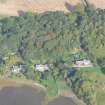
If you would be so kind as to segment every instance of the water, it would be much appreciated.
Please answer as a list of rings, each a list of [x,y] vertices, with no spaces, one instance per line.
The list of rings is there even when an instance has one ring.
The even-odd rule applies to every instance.
[[[73,99],[69,98],[66,97],[61,96],[52,101],[47,104],[49,105],[77,105],[71,100]]]
[[[43,89],[37,88],[39,87],[34,88],[30,86],[25,85],[23,86],[11,86],[5,87],[0,89],[0,105],[46,105],[44,104],[45,102],[46,93]],[[73,99],[69,98],[66,97],[61,96],[48,103],[48,105],[77,105],[71,100]]]
[[[45,92],[28,86],[23,86],[21,87],[6,87],[0,90],[0,105],[43,105],[45,94]]]

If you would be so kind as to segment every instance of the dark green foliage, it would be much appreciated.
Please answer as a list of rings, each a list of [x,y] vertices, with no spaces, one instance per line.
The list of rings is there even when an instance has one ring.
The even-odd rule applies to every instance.
[[[3,38],[4,45],[3,42],[1,46],[3,50],[5,52],[6,52],[5,49],[11,50],[9,51],[12,52],[16,52],[20,54],[22,58],[26,60],[26,62],[33,60],[37,63],[39,62],[42,63],[48,62],[49,60],[51,61],[55,61],[58,59],[56,58],[62,57],[62,59],[64,59],[65,53],[69,52],[75,48],[80,48],[79,37],[77,30],[73,28],[75,26],[71,25],[75,23],[73,23],[71,24],[69,16],[64,14],[63,12],[45,12],[47,13],[37,15],[28,13],[23,16],[19,17],[12,17],[6,18],[2,20],[1,21],[2,26],[1,27],[1,34],[4,39]],[[4,46],[6,47],[4,50]],[[74,20],[73,22],[75,22]]]
[[[101,67],[103,73],[105,74],[105,58],[101,58],[97,60],[98,65]]]
[[[105,21],[105,10],[89,8],[87,8],[82,11],[75,10],[74,12],[65,14],[66,13],[58,11],[54,12],[47,12],[39,14],[31,13],[27,13],[22,16],[18,17],[9,17],[2,19],[0,19],[0,53],[1,57],[0,62],[5,61],[7,62],[5,63],[1,63],[0,66],[0,71],[4,71],[4,64],[7,69],[10,65],[11,67],[11,62],[15,63],[21,59],[21,61],[29,65],[31,65],[30,66],[25,76],[29,79],[38,80],[36,81],[42,82],[47,86],[49,84],[44,83],[44,82],[48,81],[51,77],[52,83],[56,83],[58,79],[59,80],[63,80],[66,79],[69,85],[70,84],[78,96],[78,97],[82,98],[87,104],[88,105],[95,105],[94,99],[95,93],[92,87],[92,83],[88,80],[86,80],[80,76],[82,75],[77,73],[76,77],[71,76],[71,79],[68,79],[68,70],[72,64],[74,60],[78,60],[87,58],[91,60],[96,65],[98,60],[98,63],[103,69],[105,71]],[[54,64],[54,68],[47,74],[45,75],[39,72],[35,72],[34,69],[34,64]],[[10,57],[15,55],[17,57],[13,57],[11,60]],[[18,55],[19,56],[19,60],[17,60],[17,59]],[[48,79],[45,77],[48,75]],[[85,89],[84,87],[86,87],[86,91]]]
[[[71,87],[76,94],[80,99],[85,100],[83,101],[87,104],[85,105],[96,105],[96,95],[95,97],[96,93],[96,90],[95,92],[94,86],[92,81],[85,77],[84,76],[83,74],[77,71],[74,76],[72,76],[70,77]]]

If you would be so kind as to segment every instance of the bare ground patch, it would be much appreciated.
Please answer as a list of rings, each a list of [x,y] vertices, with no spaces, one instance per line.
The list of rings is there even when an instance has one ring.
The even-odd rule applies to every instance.
[[[0,3],[0,14],[5,15],[18,15],[18,11],[22,10],[23,11],[31,11],[40,13],[41,12],[50,11],[54,11],[59,10],[66,11],[67,13],[67,8],[65,7],[65,3],[67,2],[74,5],[78,3],[78,0],[8,0],[4,3]]]
[[[23,11],[31,11],[41,13],[39,12],[52,11],[61,10],[66,12],[68,11],[65,5],[66,2],[72,4],[70,5],[75,5],[81,2],[83,0],[1,0],[0,5],[0,14],[3,15],[18,15],[18,11],[22,10]],[[89,0],[89,2],[93,4],[98,8],[105,8],[105,0]]]

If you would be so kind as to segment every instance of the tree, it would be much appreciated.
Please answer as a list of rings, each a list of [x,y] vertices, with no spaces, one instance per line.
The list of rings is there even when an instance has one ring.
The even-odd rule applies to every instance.
[[[97,59],[97,62],[98,64],[101,68],[103,73],[105,73],[105,58],[99,58],[101,59]]]
[[[95,86],[91,80],[88,79],[90,78],[85,77],[84,74],[78,71],[75,73],[76,74],[70,77],[71,84],[70,82],[71,86],[71,87],[76,94],[80,99],[84,99],[83,100],[86,104],[87,105],[97,105],[96,100],[96,93]]]

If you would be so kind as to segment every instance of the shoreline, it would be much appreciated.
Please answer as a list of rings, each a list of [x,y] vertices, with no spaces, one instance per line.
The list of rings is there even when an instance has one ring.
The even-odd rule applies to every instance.
[[[12,87],[10,86],[15,87],[20,87],[26,85],[31,87],[34,88],[40,89],[45,91],[46,92],[47,91],[45,87],[42,85],[38,83],[31,80],[23,80],[19,79],[21,80],[17,79],[19,80],[15,79],[9,79],[5,80],[7,79],[1,79],[0,77],[0,89],[4,88],[5,87]]]

